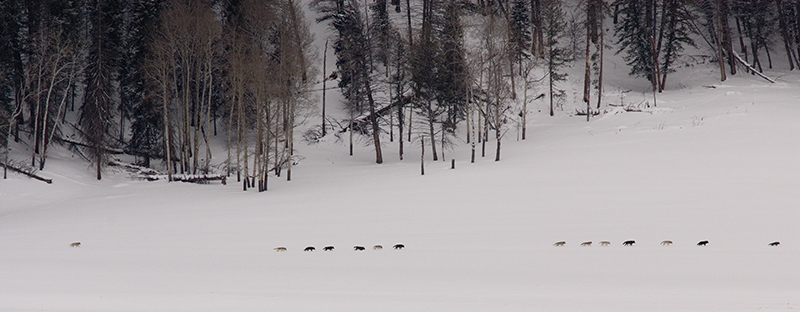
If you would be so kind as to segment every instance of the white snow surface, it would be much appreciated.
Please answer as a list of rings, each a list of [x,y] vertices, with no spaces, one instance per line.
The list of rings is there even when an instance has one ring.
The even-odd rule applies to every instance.
[[[111,167],[98,182],[88,164],[62,147],[54,147],[40,175],[55,180],[49,185],[12,172],[0,185],[0,311],[634,311],[767,311],[800,309],[800,97],[800,73],[767,72],[779,82],[773,84],[743,73],[718,83],[713,67],[687,68],[672,75],[668,90],[658,96],[658,106],[636,114],[606,104],[634,104],[650,98],[645,81],[626,78],[627,67],[608,63],[604,114],[588,122],[563,110],[550,117],[543,101],[534,102],[527,140],[516,141],[517,129],[509,129],[502,142],[502,161],[493,162],[495,142],[490,138],[485,156],[469,163],[470,148],[463,131],[458,146],[446,151],[445,161],[431,162],[427,150],[424,176],[420,175],[420,142],[406,143],[405,160],[399,160],[397,143],[382,137],[385,164],[374,164],[374,150],[362,141],[351,158],[346,144],[331,135],[314,144],[295,143],[296,153],[304,158],[293,169],[291,182],[271,176],[268,192],[243,191],[240,183],[202,185],[135,180]],[[31,157],[24,145],[14,145],[15,159]],[[617,85],[634,86],[623,98]],[[225,152],[218,148],[214,160],[220,162]],[[621,246],[624,240],[636,240],[634,247]],[[407,247],[401,251],[390,248],[399,242]],[[662,240],[673,240],[673,246],[660,246]],[[329,104],[341,97],[328,93]],[[553,247],[555,241],[567,241],[564,247]],[[305,246],[316,246],[315,252],[303,252]],[[366,251],[353,251],[355,245],[366,246]],[[374,244],[383,244],[384,250],[371,250]],[[456,159],[456,169],[450,169],[450,159]],[[705,247],[695,245],[702,240],[710,241]],[[579,245],[592,240],[591,248]],[[330,244],[335,251],[321,251]],[[605,239],[611,246],[598,246]]]
[[[306,158],[294,169],[292,182],[272,177],[269,192],[242,191],[240,183],[202,185],[138,181],[112,169],[98,182],[87,164],[64,150],[53,152],[42,175],[55,180],[51,186],[14,173],[0,183],[0,311],[727,311],[792,310],[800,308],[800,208],[800,143],[800,74],[784,75],[776,85],[743,75],[711,88],[686,88],[661,94],[658,109],[639,114],[612,109],[588,123],[580,116],[534,114],[527,141],[515,141],[512,129],[504,138],[501,162],[493,162],[494,142],[487,144],[487,156],[469,164],[469,145],[464,143],[446,153],[447,162],[426,160],[426,175],[420,176],[418,143],[407,149],[406,160],[398,161],[396,143],[385,143],[386,164],[376,165],[370,147],[360,146],[350,158],[345,144],[330,137],[315,145],[298,144],[298,153]],[[636,240],[634,247],[622,247],[623,240]],[[673,246],[660,246],[662,239],[675,241]],[[353,251],[354,244],[368,247],[364,252]],[[593,247],[579,247],[582,241],[594,241]],[[395,243],[404,243],[405,250],[392,250]],[[327,244],[337,247],[333,252],[321,251]],[[597,246],[602,239],[613,243],[608,247]],[[314,245],[318,251],[302,252],[304,247]],[[711,242],[705,247],[695,245],[700,239]],[[562,248],[551,245],[561,240],[568,242]],[[373,244],[383,244],[384,250],[371,250]],[[456,169],[450,169],[450,158],[456,158]],[[278,246],[288,247],[287,252],[274,252]]]

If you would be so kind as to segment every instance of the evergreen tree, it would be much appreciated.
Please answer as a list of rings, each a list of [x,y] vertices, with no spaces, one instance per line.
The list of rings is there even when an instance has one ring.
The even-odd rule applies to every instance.
[[[460,20],[461,12],[460,8],[456,1],[450,0],[443,7],[442,16],[442,24],[439,35],[441,60],[438,64],[437,77],[437,102],[446,113],[446,117],[442,122],[443,132],[449,134],[454,134],[458,122],[464,118],[466,109],[467,79],[467,70],[463,34],[463,28]]]
[[[734,0],[732,3],[735,11],[741,21],[744,32],[750,40],[750,50],[752,53],[752,65],[762,72],[763,68],[759,51],[764,49],[768,57],[771,44],[770,38],[774,31],[776,21],[774,9],[772,5],[772,0]]]
[[[388,66],[390,49],[390,36],[392,32],[392,28],[387,9],[387,0],[377,0],[370,6],[371,14],[370,34],[374,46],[373,48],[375,52],[374,54],[379,62],[380,61],[384,66],[384,68]]]
[[[660,69],[661,73],[660,85],[659,89],[664,90],[668,74],[674,72],[672,65],[684,49],[684,45],[695,46],[693,39],[691,38],[692,32],[690,22],[693,18],[685,0],[664,0],[663,9],[664,7],[663,18],[665,22],[661,31],[663,38],[663,46],[660,38],[657,46],[662,49],[663,55],[661,59]],[[718,62],[725,62],[721,58]]]
[[[780,31],[786,54],[790,70],[794,70],[796,66],[800,67],[800,56],[795,49],[795,34],[796,28],[794,24],[798,21],[796,17],[795,6],[792,1],[786,0],[776,0],[776,5]]]
[[[631,68],[629,75],[633,76],[646,77],[651,83],[655,91],[657,87],[656,67],[654,61],[655,50],[654,35],[652,27],[654,23],[652,12],[652,5],[650,1],[628,0],[617,0],[614,4],[618,7],[621,21],[616,24],[615,28],[618,39],[618,49],[617,54],[625,52],[623,58]]]
[[[441,2],[425,0],[423,25],[416,45],[411,47],[409,66],[415,93],[414,107],[419,116],[423,118],[432,151],[431,156],[435,162],[440,158],[436,148],[437,141],[442,142],[442,153],[449,140],[449,136],[453,135],[457,125],[465,116],[466,108],[466,94],[468,90],[463,28],[461,21],[461,8],[458,2],[450,0]],[[436,139],[437,133],[441,135],[441,140]]]
[[[430,0],[426,0],[423,26],[415,45],[411,47],[409,63],[409,69],[414,90],[414,104],[415,111],[420,117],[424,118],[426,130],[432,150],[431,156],[434,161],[438,161],[438,154],[436,150],[436,126],[440,120],[440,116],[445,112],[444,107],[437,105],[439,71],[442,67],[443,59],[441,44],[433,34],[432,14],[427,7],[432,5]]]
[[[0,0],[0,148],[3,152],[2,159],[4,163],[8,163],[8,145],[13,131],[17,134],[16,139],[18,139],[18,133],[19,119],[21,112],[21,95],[23,87],[24,74],[22,56],[24,50],[23,46],[24,40],[21,36],[26,23],[26,9],[22,1],[10,0]],[[4,166],[4,179],[6,176],[6,170]]]
[[[342,93],[348,101],[345,104],[358,115],[363,112],[364,108],[361,104],[363,100],[363,77],[361,73],[369,70],[367,59],[367,51],[368,47],[364,36],[362,19],[357,6],[350,1],[337,0],[329,1],[322,0],[315,2],[315,6],[322,15],[317,21],[330,21],[337,34],[332,46],[337,57],[336,64],[338,69],[339,86],[342,90]]]
[[[163,128],[157,102],[151,97],[145,97],[146,82],[144,68],[148,54],[147,48],[149,42],[152,38],[149,34],[158,23],[158,14],[162,0],[137,0],[130,3],[130,20],[126,29],[124,56],[120,72],[120,78],[121,98],[120,111],[130,110],[131,124],[131,137],[125,148],[126,152],[143,158],[142,164],[147,167],[150,165],[150,158],[162,154],[163,146],[159,143]]]
[[[510,42],[512,46],[512,52],[516,60],[521,64],[523,58],[528,58],[530,53],[528,49],[531,45],[532,39],[531,27],[532,27],[531,19],[530,0],[512,0],[511,17],[511,25]]]
[[[376,163],[383,163],[380,142],[380,133],[373,95],[369,54],[370,50],[370,43],[358,4],[355,0],[318,0],[313,3],[318,12],[323,15],[317,21],[330,21],[337,34],[333,44],[334,50],[337,56],[336,62],[340,79],[339,84],[343,94],[347,100],[346,105],[353,115],[367,111],[372,128],[359,127],[363,134],[371,133],[376,155]],[[351,127],[350,132],[357,130]],[[367,105],[363,105],[365,101]]]
[[[84,103],[82,107],[81,124],[82,134],[88,147],[87,156],[96,169],[96,176],[99,181],[102,177],[101,173],[106,164],[108,154],[107,150],[111,145],[110,130],[113,123],[112,119],[115,101],[114,96],[116,90],[115,85],[119,59],[119,48],[121,44],[121,3],[117,0],[91,0],[88,7],[89,37],[89,48],[86,69],[86,86]]]
[[[545,55],[544,54],[549,85],[550,109],[550,116],[554,116],[554,106],[565,98],[565,91],[559,88],[557,84],[562,81],[566,80],[567,74],[561,71],[566,66],[568,61],[571,59],[568,48],[564,48],[563,40],[566,29],[566,23],[560,1],[556,0],[542,0],[542,15]]]

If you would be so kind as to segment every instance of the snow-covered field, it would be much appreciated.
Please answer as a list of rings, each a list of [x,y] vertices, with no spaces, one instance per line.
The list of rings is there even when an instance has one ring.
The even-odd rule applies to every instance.
[[[136,181],[112,170],[97,182],[87,164],[56,148],[41,175],[55,179],[51,186],[14,173],[0,183],[0,311],[743,311],[800,309],[800,160],[800,73],[783,74],[776,85],[744,74],[712,88],[701,88],[702,82],[660,95],[658,108],[648,113],[631,113],[609,107],[607,113],[589,123],[560,111],[554,118],[538,112],[530,123],[529,140],[515,141],[515,129],[506,134],[501,162],[493,162],[493,141],[487,147],[487,157],[470,164],[467,143],[447,152],[447,162],[426,162],[426,176],[420,176],[418,145],[399,162],[395,142],[384,145],[385,165],[375,165],[370,147],[359,147],[354,157],[347,156],[347,146],[331,137],[315,145],[298,144],[298,153],[306,158],[294,169],[293,182],[272,178],[268,193],[242,192],[240,184],[212,185]],[[630,93],[625,101],[636,102],[642,94]],[[636,240],[634,247],[621,246],[624,240]],[[364,252],[352,251],[355,244],[368,247]],[[675,241],[673,246],[660,246],[662,239]],[[582,241],[594,241],[593,247],[579,247]],[[326,244],[337,247],[333,252],[321,251]],[[457,159],[456,170],[449,169],[451,157]],[[709,240],[708,247],[695,246],[699,240]],[[285,253],[272,250],[279,245],[289,248]],[[613,243],[608,247],[597,246],[602,239]],[[562,248],[551,245],[561,240],[568,242]],[[371,250],[373,244],[383,244],[384,250]],[[76,241],[83,243],[78,249],[67,246]],[[403,242],[404,251],[389,248]],[[312,244],[316,252],[301,251]]]
[[[630,78],[619,57],[608,57],[604,114],[587,123],[583,117],[569,117],[574,104],[550,118],[543,100],[535,101],[526,141],[516,141],[517,129],[510,129],[503,140],[502,161],[494,162],[494,140],[487,144],[487,156],[469,164],[470,146],[464,142],[446,153],[446,161],[432,162],[427,154],[425,176],[420,176],[419,143],[406,144],[405,161],[397,158],[397,145],[383,136],[385,164],[375,165],[372,148],[361,143],[350,158],[346,144],[329,135],[317,144],[296,143],[297,154],[304,158],[293,170],[292,181],[271,177],[269,192],[243,191],[240,183],[202,185],[135,180],[111,167],[99,182],[88,164],[61,147],[53,147],[42,175],[55,181],[50,185],[13,173],[0,182],[0,311],[572,311],[743,311],[800,309],[800,101],[800,72],[767,72],[779,81],[775,85],[743,73],[719,84],[712,64],[686,68],[670,76],[669,89],[658,97],[658,107],[636,114],[607,104],[633,104],[652,99],[646,81]],[[14,159],[29,159],[30,151],[20,144],[14,145]],[[324,43],[325,25],[314,25],[318,48]],[[392,244],[405,243],[405,250],[392,250]],[[636,240],[633,247],[621,246],[625,240]],[[221,162],[224,154],[218,149],[214,161]],[[662,240],[673,240],[673,246],[660,246]],[[316,246],[316,252],[302,252],[306,246]],[[355,245],[366,246],[366,251],[352,251]],[[567,241],[564,247],[553,247],[555,241]],[[328,93],[328,104],[340,97]],[[695,245],[702,240],[710,241],[705,248]],[[580,247],[583,241],[593,241],[592,247]],[[328,69],[336,62],[331,51]],[[456,159],[456,169],[450,169],[450,159]],[[321,251],[330,244],[335,251]],[[371,250],[376,243],[385,249]],[[611,246],[598,246],[605,239]]]

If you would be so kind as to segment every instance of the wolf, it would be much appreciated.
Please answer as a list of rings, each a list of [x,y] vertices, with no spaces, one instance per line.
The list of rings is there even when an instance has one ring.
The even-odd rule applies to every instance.
[[[334,250],[334,246],[327,246],[322,249],[325,251],[330,251]]]
[[[393,249],[403,249],[405,247],[404,244],[395,244],[393,247]]]
[[[563,246],[567,243],[564,241],[560,241],[555,243],[552,245],[558,247],[560,246]]]
[[[699,246],[705,246],[710,242],[706,240],[702,241],[701,241],[696,244]]]
[[[81,247],[81,243],[79,242],[74,242],[69,245],[71,247]]]
[[[665,240],[661,242],[660,245],[668,246],[673,244],[674,243],[670,240]]]
[[[586,241],[588,242],[583,242],[579,245],[584,246],[591,246],[592,244],[592,242],[590,241]]]
[[[780,242],[776,241],[768,244],[770,245],[768,246],[776,246],[780,245]]]
[[[311,246],[309,246],[305,248],[304,251],[308,252],[315,251],[315,247]]]
[[[624,242],[623,241],[623,246],[632,246],[636,243],[635,242],[634,240],[629,240]]]
[[[607,246],[611,244],[609,241],[601,241],[600,244],[602,246]]]
[[[380,245],[374,245],[372,249],[375,250],[381,250],[384,248]]]
[[[273,249],[277,252],[283,252],[287,251],[287,248],[285,247],[277,247]]]
[[[365,247],[361,246],[355,246],[353,247],[354,251],[364,251],[365,249]]]

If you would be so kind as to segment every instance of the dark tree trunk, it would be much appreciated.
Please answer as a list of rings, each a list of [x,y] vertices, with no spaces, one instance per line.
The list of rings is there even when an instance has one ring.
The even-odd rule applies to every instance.
[[[733,54],[734,52],[730,29],[728,19],[729,14],[730,16],[730,10],[728,2],[730,0],[718,0],[717,6],[718,7],[720,26],[722,33],[722,39],[727,55],[731,75],[735,75],[737,71],[736,66],[736,62]]]
[[[744,58],[745,62],[749,62],[748,51],[743,39],[743,33],[741,25],[742,24],[739,17],[735,18],[738,35],[740,45],[742,53],[744,54]]]
[[[788,24],[786,18],[785,11],[783,5],[783,0],[777,0],[776,4],[778,11],[777,11],[779,18],[779,26],[781,30],[781,34],[784,44],[789,64],[790,70],[794,70],[795,67],[793,57],[793,50],[791,47],[791,38]]]

